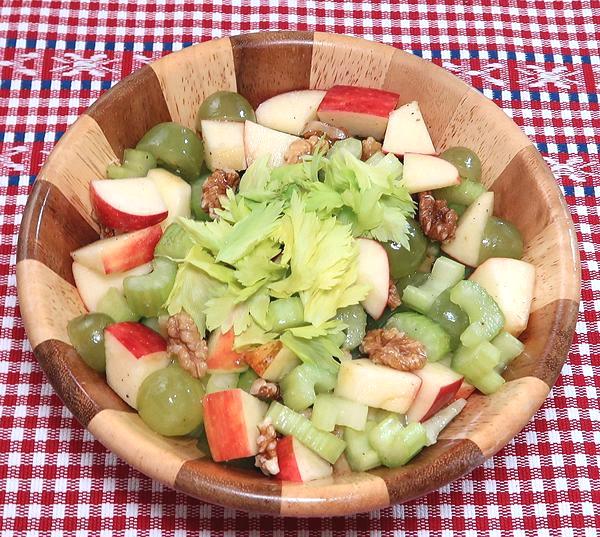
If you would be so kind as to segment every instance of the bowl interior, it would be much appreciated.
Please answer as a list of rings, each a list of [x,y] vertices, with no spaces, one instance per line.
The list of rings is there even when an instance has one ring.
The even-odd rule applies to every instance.
[[[137,71],[102,96],[62,137],[38,176],[21,225],[17,271],[20,306],[26,329],[36,356],[59,395],[77,418],[108,448],[147,475],[203,500],[245,510],[297,516],[334,515],[366,511],[420,496],[463,475],[503,447],[526,424],[545,399],[568,353],[578,309],[580,276],[576,240],[569,212],[547,164],[517,126],[493,103],[443,69],[397,49],[357,39],[321,33],[280,32],[243,35],[204,43],[179,51]],[[204,97],[219,89],[239,90],[254,106],[270,96],[289,90],[311,88],[326,89],[335,84],[352,84],[392,90],[400,94],[402,103],[418,100],[437,150],[464,144],[479,154],[483,164],[483,182],[496,193],[495,213],[517,225],[525,240],[525,257],[537,267],[535,296],[528,328],[522,337],[526,350],[511,364],[505,376],[508,382],[492,396],[472,395],[463,413],[443,432],[441,440],[403,468],[357,474],[338,464],[333,478],[299,485],[265,479],[250,469],[211,463],[190,440],[166,439],[150,431],[139,418],[106,384],[104,378],[87,367],[70,345],[66,330],[68,320],[86,311],[74,286],[69,252],[98,238],[98,227],[91,215],[88,181],[104,176],[107,164],[120,158],[125,148],[133,146],[156,123],[173,120],[193,128],[196,111]]]

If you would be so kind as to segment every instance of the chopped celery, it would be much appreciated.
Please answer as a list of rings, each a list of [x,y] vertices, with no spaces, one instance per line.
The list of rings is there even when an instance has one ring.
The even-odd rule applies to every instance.
[[[361,141],[355,138],[346,138],[341,140],[336,141],[328,152],[327,154],[327,158],[331,158],[338,152],[344,149],[350,153],[359,160],[362,155],[362,145]]]
[[[168,298],[174,283],[177,271],[177,264],[171,260],[161,257],[156,257],[153,262],[153,271],[148,274],[137,276],[130,276],[126,278],[123,283],[125,297],[130,306],[135,313],[141,316],[148,317],[154,317],[158,315]]]
[[[412,423],[405,427],[401,423],[397,417],[391,416],[384,420],[372,429],[369,434],[369,441],[371,445],[377,452],[383,464],[389,467],[396,467],[404,465],[412,459],[427,443],[427,436],[424,427],[419,423]]]
[[[407,286],[404,290],[402,298],[402,302],[420,313],[426,314],[439,295],[447,289],[455,285],[464,278],[465,270],[465,266],[446,257],[440,257],[434,262],[430,278],[419,287],[411,285]]]
[[[255,380],[259,377],[251,367],[244,372],[240,374],[238,382],[237,387],[249,393],[250,388]]]
[[[343,322],[347,327],[345,330],[345,339],[341,342],[341,346],[348,350],[352,350],[358,347],[364,338],[366,330],[367,316],[362,306],[358,304],[339,309],[335,318]]]
[[[451,301],[461,307],[467,314],[471,323],[468,328],[464,331],[460,338],[463,345],[470,347],[476,346],[483,341],[489,341],[495,337],[500,331],[504,324],[504,317],[501,310],[491,296],[478,283],[471,281],[463,280],[454,286],[451,291],[450,296]]]
[[[184,259],[194,245],[195,244],[191,237],[183,227],[177,223],[171,223],[165,230],[154,251],[155,256],[163,256],[178,260]]]
[[[490,342],[500,351],[499,363],[496,368],[498,372],[504,370],[509,363],[523,352],[524,348],[524,344],[509,333],[503,331]]]
[[[441,432],[464,408],[467,402],[465,399],[458,399],[441,410],[423,423],[427,437],[427,441],[426,445],[430,446],[436,443],[438,437]]]
[[[298,297],[291,297],[289,298],[273,300],[269,305],[268,314],[268,319],[273,330],[280,331],[290,328],[298,327],[304,325],[304,311],[301,299]]]
[[[212,373],[209,378],[206,385],[206,394],[233,389],[238,387],[238,380],[239,376],[238,373]]]
[[[436,199],[444,199],[449,203],[458,204],[466,206],[470,205],[481,195],[487,191],[481,183],[466,179],[462,179],[460,184],[452,186],[434,190],[433,194]]]
[[[113,319],[115,323],[130,321],[135,321],[139,320],[140,316],[133,312],[122,293],[116,287],[112,287],[99,299],[96,309],[99,313],[104,313]]]
[[[450,300],[451,289],[447,289],[437,297],[427,314],[428,317],[442,327],[450,337],[451,350],[455,350],[460,344],[460,337],[469,325],[469,320],[467,314],[457,305]]]
[[[297,412],[305,409],[314,404],[317,392],[323,393],[331,391],[335,386],[337,378],[336,374],[327,370],[305,363],[296,367],[284,377],[280,384],[284,404]]]
[[[320,394],[316,396],[313,408],[311,419],[312,423],[318,428],[325,431],[333,431],[336,425],[346,426],[359,431],[364,429],[367,419],[368,407],[363,404],[330,394]]]
[[[498,389],[505,381],[502,377],[496,370],[500,360],[501,353],[491,342],[484,341],[475,347],[470,347],[460,346],[455,353],[452,360],[452,369],[463,375],[467,381],[478,389],[483,393],[488,394],[492,393]]]
[[[437,324],[425,316],[418,313],[408,312],[393,314],[386,323],[386,327],[395,327],[398,331],[403,332],[408,336],[422,343],[425,347],[428,360],[433,362],[439,360],[450,351],[450,339],[447,333]]]
[[[149,170],[157,166],[156,160],[152,154],[148,152],[135,149],[125,149],[123,154],[122,165],[114,164],[110,164],[107,168],[107,176],[111,179],[118,179],[140,177],[146,176]]]
[[[304,445],[332,464],[334,464],[345,449],[346,444],[343,440],[332,434],[318,429],[306,418],[283,405],[277,402],[273,402],[267,412],[266,417],[271,419],[274,427],[276,431],[284,435],[289,435],[293,436]]]
[[[364,431],[357,431],[347,427],[344,431],[344,439],[347,444],[345,454],[347,460],[352,470],[358,472],[367,471],[381,465],[381,460],[378,454],[371,446],[369,442],[369,435],[371,431],[377,424],[373,420],[366,423]]]

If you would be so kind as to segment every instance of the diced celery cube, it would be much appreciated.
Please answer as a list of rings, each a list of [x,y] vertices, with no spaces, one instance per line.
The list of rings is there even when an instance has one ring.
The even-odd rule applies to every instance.
[[[507,332],[502,332],[490,342],[500,351],[499,363],[496,371],[501,372],[511,361],[522,353],[524,349],[524,344],[519,340]]]
[[[350,428],[345,429],[344,434],[344,439],[347,444],[345,452],[346,458],[352,470],[357,472],[366,471],[377,467],[381,465],[381,460],[376,451],[371,446],[369,442],[369,435],[371,431],[377,424],[371,421],[366,423],[364,431],[357,431]]]
[[[346,426],[359,431],[364,429],[367,420],[368,408],[366,405],[340,397],[330,394],[321,394],[316,397],[313,408],[311,419],[312,423],[318,428],[325,431],[333,431],[336,425]]]

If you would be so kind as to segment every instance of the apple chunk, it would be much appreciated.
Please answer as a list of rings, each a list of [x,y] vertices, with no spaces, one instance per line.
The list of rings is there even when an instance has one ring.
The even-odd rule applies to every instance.
[[[108,385],[126,402],[132,407],[137,409],[137,397],[139,389],[144,380],[152,373],[167,366],[170,362],[166,341],[155,331],[140,323],[132,322],[123,322],[110,325],[105,329],[106,376]]]
[[[245,370],[249,367],[243,360],[243,355],[233,350],[233,346],[235,337],[233,329],[223,333],[217,329],[211,333],[207,343],[208,347],[208,352],[206,361],[208,373],[227,373],[240,372]]]
[[[277,475],[278,479],[297,482],[305,482],[328,477],[332,475],[333,469],[332,465],[320,457],[315,453],[306,447],[293,436],[287,436],[278,441],[276,450],[278,463],[280,471]]]
[[[516,337],[527,327],[535,285],[535,267],[531,264],[520,260],[508,258],[490,258],[480,265],[471,276],[470,280],[477,282],[489,293],[501,309],[505,319],[504,330]]]
[[[374,364],[370,359],[356,359],[341,363],[338,375],[337,385],[335,389],[335,395],[373,407],[400,413],[404,413],[409,409],[415,398],[421,384],[421,379],[415,374],[397,370],[384,366]]]
[[[277,131],[250,121],[245,121],[244,141],[247,164],[249,166],[260,157],[264,155],[270,155],[269,164],[275,168],[284,164],[284,155],[291,143],[300,139],[299,137]]]
[[[444,252],[460,262],[469,266],[476,267],[479,263],[481,245],[486,225],[489,218],[493,214],[494,200],[494,192],[485,192],[474,201],[460,218],[457,225],[454,239],[447,242],[442,243],[441,248]]]
[[[91,202],[98,220],[103,226],[120,231],[135,231],[156,224],[164,220],[168,215],[168,208],[162,198],[158,189],[152,180],[145,178],[130,178],[115,180],[95,180],[90,183],[90,192]]]
[[[72,252],[71,255],[74,261],[102,274],[109,274],[117,272],[123,272],[151,261],[154,256],[154,250],[162,235],[162,227],[158,224],[151,227],[125,234],[119,235],[105,239],[101,239]]]
[[[270,342],[248,350],[244,351],[244,359],[257,374],[266,380],[273,382],[278,382],[300,362],[294,353],[287,348],[279,340]]]
[[[307,123],[317,118],[317,110],[326,92],[321,90],[296,90],[277,95],[261,103],[256,110],[256,118],[258,123],[269,128],[295,135],[300,135]]]
[[[416,397],[407,413],[407,418],[409,422],[421,422],[428,419],[453,400],[463,381],[463,377],[449,368],[439,363],[427,363],[423,368],[412,372],[422,380],[421,385]]]
[[[378,319],[382,314],[387,304],[389,291],[389,283],[390,279],[388,255],[383,246],[376,241],[371,239],[359,238],[357,241],[359,246],[358,267],[358,281],[369,286],[370,290],[367,296],[362,302],[363,307],[373,319]]]
[[[267,404],[252,396],[240,389],[229,389],[208,394],[203,398],[204,414],[204,424],[207,438],[213,460],[219,462],[248,457],[256,455],[258,451],[257,441],[258,435],[258,426],[265,416],[267,409]]]
[[[123,289],[123,282],[126,277],[150,273],[152,269],[152,264],[148,263],[139,266],[129,271],[104,275],[81,264],[74,262],[72,266],[72,271],[76,286],[82,300],[88,311],[93,312],[97,311],[97,305],[101,298],[113,287],[122,293]]]
[[[163,230],[179,217],[189,218],[191,213],[190,205],[191,201],[191,185],[177,175],[171,173],[163,169],[157,168],[149,171],[147,177],[155,184],[168,209],[168,216],[162,223]]]
[[[407,153],[417,153],[427,155],[431,155],[435,154],[435,149],[430,136],[419,106],[417,102],[413,101],[398,108],[391,113],[389,119],[382,148],[385,153],[392,153],[401,156]]]
[[[457,168],[452,164],[438,157],[428,155],[412,153],[404,154],[403,183],[411,194],[450,186],[460,184],[460,178]]]
[[[245,130],[244,123],[239,122],[210,120],[201,120],[202,136],[204,142],[206,162],[210,170],[220,169],[227,170],[246,170],[246,160],[244,138],[244,134]]]
[[[464,379],[462,383],[454,397],[454,400],[464,399],[465,400],[469,398],[471,394],[475,391],[475,387],[466,381]]]
[[[320,120],[328,124],[347,129],[354,136],[366,137],[371,136],[379,140],[383,138],[388,122],[389,115],[397,106],[399,94],[378,89],[352,86],[337,85],[328,90],[320,104],[317,112]]]

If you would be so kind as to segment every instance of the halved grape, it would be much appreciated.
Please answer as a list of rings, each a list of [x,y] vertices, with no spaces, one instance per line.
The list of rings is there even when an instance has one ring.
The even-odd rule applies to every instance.
[[[67,331],[71,342],[81,357],[89,366],[97,371],[101,372],[105,371],[104,328],[114,322],[108,315],[101,313],[91,313],[82,315],[71,320],[67,326]]]
[[[476,153],[469,149],[464,147],[453,147],[444,151],[440,156],[440,157],[454,165],[458,170],[461,177],[472,180],[477,181],[481,180],[481,162]]]
[[[504,257],[517,259],[521,259],[523,255],[523,239],[518,229],[508,221],[495,217],[491,216],[487,222],[481,244],[479,262],[480,264],[492,257]]]
[[[392,279],[396,280],[416,271],[423,261],[426,251],[428,242],[419,225],[414,219],[408,217],[407,237],[408,235],[410,249],[409,250],[396,243],[392,242],[382,243],[388,255],[390,267],[390,274]]]
[[[154,372],[145,379],[139,390],[137,400],[138,411],[141,418],[152,430],[166,436],[177,436],[189,434],[198,428],[203,422],[203,414],[202,399],[204,395],[204,388],[201,382],[176,365],[174,364],[166,368]]]
[[[196,118],[196,130],[201,133],[201,120],[214,120],[244,122],[245,120],[256,121],[255,113],[251,105],[243,96],[238,93],[230,91],[218,91],[206,97],[199,108]]]

